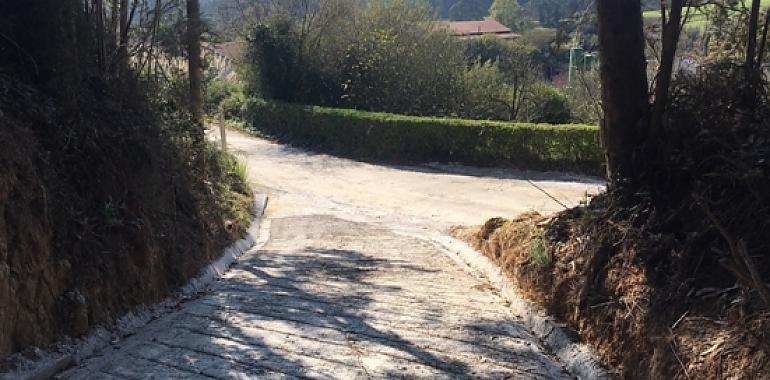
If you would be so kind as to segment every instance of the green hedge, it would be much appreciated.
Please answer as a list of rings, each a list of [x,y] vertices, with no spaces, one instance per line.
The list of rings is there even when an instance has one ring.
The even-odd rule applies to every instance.
[[[453,162],[480,166],[503,165],[540,170],[562,170],[598,175],[603,161],[596,126],[582,125],[551,125],[405,116],[399,115],[268,102],[252,99],[247,106],[247,117],[250,122],[250,128],[285,142],[323,152],[360,159],[396,162]]]

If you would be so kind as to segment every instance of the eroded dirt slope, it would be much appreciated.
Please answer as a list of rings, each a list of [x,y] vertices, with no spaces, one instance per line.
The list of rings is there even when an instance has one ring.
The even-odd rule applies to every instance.
[[[140,98],[133,104],[117,95],[102,94],[97,102],[85,88],[75,105],[63,104],[11,78],[0,75],[0,358],[33,346],[44,346],[66,335],[78,337],[97,324],[108,323],[138,305],[159,301],[217,255],[233,234],[224,227],[231,214],[211,196],[211,190],[195,177],[186,161],[165,138],[148,110],[142,107]],[[251,201],[245,194],[247,208]]]

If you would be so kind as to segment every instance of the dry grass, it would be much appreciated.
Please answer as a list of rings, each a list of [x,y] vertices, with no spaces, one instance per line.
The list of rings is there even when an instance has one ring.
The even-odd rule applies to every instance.
[[[452,232],[455,237],[465,240],[499,264],[530,300],[539,304],[580,332],[582,338],[594,347],[605,362],[615,369],[623,379],[770,379],[770,367],[768,363],[770,316],[756,307],[756,296],[739,287],[703,287],[693,280],[666,278],[666,269],[655,261],[656,251],[665,251],[671,245],[647,234],[632,220],[620,221],[609,218],[607,209],[577,208],[551,219],[535,214],[526,214],[512,220],[494,219],[479,227],[455,227]],[[532,248],[541,238],[552,261],[548,266],[541,265],[531,257]]]

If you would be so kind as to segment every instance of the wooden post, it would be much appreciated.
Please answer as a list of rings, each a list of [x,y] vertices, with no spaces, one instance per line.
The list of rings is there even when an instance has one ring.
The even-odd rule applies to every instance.
[[[226,130],[225,121],[223,113],[220,113],[219,118],[220,133],[222,148],[222,150],[226,152],[227,151],[227,147]]]

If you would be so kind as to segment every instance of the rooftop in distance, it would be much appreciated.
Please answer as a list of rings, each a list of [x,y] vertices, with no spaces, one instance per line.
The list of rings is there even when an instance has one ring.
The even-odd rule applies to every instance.
[[[486,35],[493,35],[505,39],[515,39],[521,36],[514,32],[509,28],[494,20],[487,19],[480,21],[455,21],[445,22],[447,21],[438,22],[434,28],[436,30],[444,30],[453,35],[462,39],[466,39],[477,38]]]

